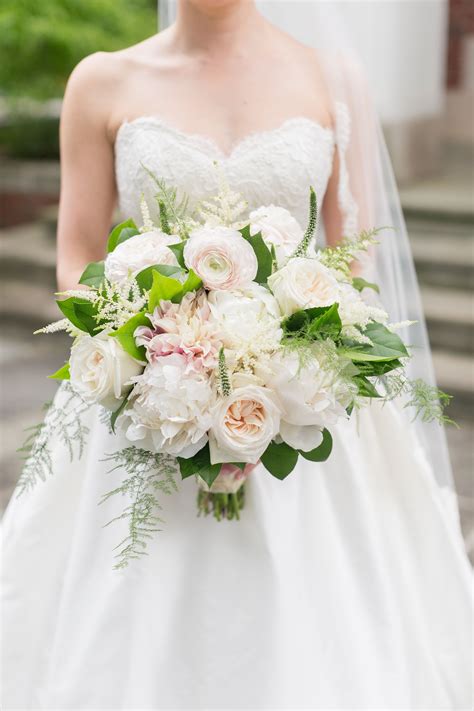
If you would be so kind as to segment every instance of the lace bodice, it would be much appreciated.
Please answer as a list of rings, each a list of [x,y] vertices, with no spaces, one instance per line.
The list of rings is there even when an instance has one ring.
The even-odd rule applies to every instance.
[[[188,195],[192,204],[217,193],[219,175],[218,164],[231,189],[240,192],[248,202],[250,209],[273,203],[288,208],[304,227],[307,219],[309,186],[313,184],[321,204],[331,174],[335,147],[344,148],[349,130],[347,111],[345,121],[342,113],[337,117],[335,130],[323,127],[311,119],[300,117],[291,118],[274,129],[250,134],[235,144],[230,153],[226,155],[211,138],[185,133],[169,125],[157,117],[143,117],[122,124],[116,137],[116,174],[120,211],[124,217],[132,217],[141,224],[140,200],[143,195],[152,213],[156,216],[154,196],[156,190],[147,170]],[[344,151],[340,149],[341,165],[341,187],[343,187],[344,166],[343,161]],[[340,189],[340,202],[342,208],[348,197],[346,185],[345,196]],[[345,217],[351,221],[351,210],[344,209]]]

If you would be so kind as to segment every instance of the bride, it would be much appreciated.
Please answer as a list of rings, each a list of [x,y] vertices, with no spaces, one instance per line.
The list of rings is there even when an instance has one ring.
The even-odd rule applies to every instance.
[[[60,389],[53,406],[63,427],[74,421],[70,452],[59,425],[45,444],[55,474],[11,502],[4,521],[3,709],[470,709],[470,577],[454,509],[442,430],[412,425],[398,403],[368,408],[336,429],[333,456],[319,465],[301,459],[293,475],[280,483],[257,465],[248,478],[246,506],[239,524],[195,517],[195,489],[189,480],[163,501],[164,528],[149,545],[149,555],[122,570],[112,570],[117,529],[102,526],[120,513],[117,502],[96,503],[125,473],[110,470],[111,437],[96,406],[85,410]],[[139,220],[142,198],[152,207],[153,191],[144,166],[197,201],[216,192],[216,161],[231,187],[245,195],[252,207],[273,203],[289,208],[304,225],[309,184],[314,185],[322,205],[324,240],[333,245],[346,233],[400,219],[396,194],[385,192],[392,184],[360,71],[346,58],[307,45],[271,24],[251,0],[179,0],[176,23],[148,40],[120,52],[90,55],[73,71],[66,93],[61,124],[62,182],[58,242],[58,280],[60,289],[74,288],[86,262],[101,259],[116,200],[123,214]],[[363,267],[376,273],[393,321],[418,314],[419,302],[402,222],[394,235],[383,238],[379,256]],[[429,357],[421,317],[413,337],[419,346],[415,367],[429,377]],[[294,3],[287,13],[287,30],[298,14],[299,28],[308,30],[301,15],[312,3]],[[279,23],[284,3],[272,3],[265,11]],[[311,29],[325,40],[324,20]]]

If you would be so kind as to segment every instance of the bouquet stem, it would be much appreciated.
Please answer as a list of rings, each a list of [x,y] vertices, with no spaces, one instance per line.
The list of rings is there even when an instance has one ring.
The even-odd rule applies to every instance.
[[[211,514],[219,521],[223,519],[232,520],[240,520],[240,511],[243,509],[245,501],[245,488],[243,484],[235,493],[216,493],[199,489],[197,498],[198,508],[198,515],[207,515]]]

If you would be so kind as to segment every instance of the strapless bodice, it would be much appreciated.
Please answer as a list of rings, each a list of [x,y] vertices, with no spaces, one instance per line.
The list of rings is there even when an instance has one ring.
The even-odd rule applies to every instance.
[[[314,186],[321,204],[331,174],[335,147],[341,143],[348,130],[341,120],[342,113],[334,130],[305,117],[290,118],[274,129],[249,134],[237,143],[227,155],[213,140],[205,136],[186,133],[171,126],[158,117],[142,117],[122,124],[117,135],[115,147],[115,163],[120,212],[125,217],[131,217],[141,223],[140,200],[144,196],[152,214],[156,216],[154,195],[156,190],[148,171],[188,196],[192,205],[216,193],[220,173],[225,178],[231,189],[241,193],[251,209],[272,203],[288,208],[304,227],[307,219],[309,185]]]

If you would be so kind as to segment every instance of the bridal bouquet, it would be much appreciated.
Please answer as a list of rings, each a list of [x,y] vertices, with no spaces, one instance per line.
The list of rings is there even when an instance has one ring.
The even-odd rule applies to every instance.
[[[157,180],[160,224],[152,222],[147,205],[142,199],[143,226],[139,229],[131,219],[117,226],[109,236],[105,261],[88,264],[79,282],[85,288],[61,294],[58,306],[65,318],[41,331],[67,330],[73,338],[69,362],[50,377],[67,380],[84,401],[101,405],[110,412],[110,426],[134,448],[172,458],[184,479],[197,476],[199,512],[213,512],[217,518],[238,518],[244,502],[244,482],[252,466],[260,461],[270,474],[282,480],[293,470],[299,457],[322,463],[331,455],[331,429],[374,398],[392,398],[394,390],[408,392],[424,418],[433,418],[433,397],[427,398],[422,383],[411,383],[402,373],[409,353],[383,308],[364,298],[364,292],[378,287],[350,274],[352,261],[376,242],[376,231],[365,232],[332,248],[316,249],[317,211],[316,194],[310,189],[309,221],[305,232],[285,208],[267,205],[247,213],[246,202],[227,188],[189,214],[186,201]]]

